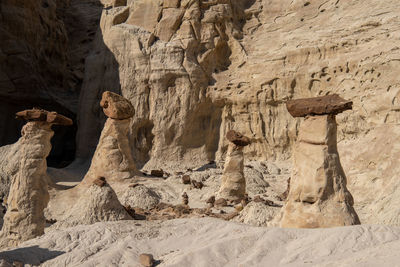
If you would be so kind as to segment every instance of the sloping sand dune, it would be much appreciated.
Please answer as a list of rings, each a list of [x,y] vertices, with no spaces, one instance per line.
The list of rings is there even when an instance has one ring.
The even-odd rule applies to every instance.
[[[256,227],[209,218],[200,219],[181,219],[161,222],[132,221],[104,223],[99,223],[89,226],[79,226],[62,230],[52,230],[41,237],[24,243],[20,248],[3,252],[0,255],[9,261],[16,259],[32,264],[43,262],[42,266],[141,266],[138,261],[138,255],[142,253],[152,253],[158,262],[158,266],[297,266],[400,266],[399,256],[400,246],[400,227],[366,225],[336,228],[307,230]]]

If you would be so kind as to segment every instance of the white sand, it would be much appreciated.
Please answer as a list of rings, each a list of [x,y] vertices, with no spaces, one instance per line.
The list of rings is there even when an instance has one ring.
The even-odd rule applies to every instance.
[[[132,221],[105,223],[99,223],[89,226],[79,226],[62,230],[53,230],[39,238],[26,242],[17,249],[0,253],[0,257],[10,261],[15,258],[34,265],[44,261],[43,266],[139,266],[138,255],[142,253],[152,253],[156,259],[161,261],[158,266],[264,266],[399,266],[400,236],[400,227],[368,225],[315,230],[256,227],[209,218],[201,219],[181,219],[161,222]]]

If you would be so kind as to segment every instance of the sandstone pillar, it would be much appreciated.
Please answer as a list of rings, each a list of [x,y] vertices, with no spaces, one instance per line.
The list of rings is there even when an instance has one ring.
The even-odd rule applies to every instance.
[[[246,137],[237,132],[231,130],[227,134],[227,139],[231,142],[228,147],[227,156],[223,174],[221,178],[221,185],[220,189],[218,193],[218,197],[233,201],[238,201],[242,200],[245,196],[246,190],[246,183],[244,175],[244,164],[243,147],[249,144],[250,142],[249,138]]]
[[[12,179],[11,186],[7,202],[8,206],[7,211],[4,217],[4,224],[0,236],[0,246],[15,246],[23,241],[31,239],[44,234],[45,223],[44,210],[48,204],[49,198],[46,173],[47,167],[46,159],[49,154],[51,149],[51,145],[50,141],[54,133],[51,129],[51,124],[69,125],[73,124],[71,120],[54,112],[49,112],[37,109],[33,109],[17,113],[17,117],[29,121],[22,129],[22,136],[19,141],[21,154],[18,171]]]
[[[288,107],[289,112],[294,116],[296,116],[295,110],[307,110],[307,112],[301,112],[297,113],[298,116],[306,116],[300,125],[298,138],[294,148],[293,155],[294,163],[290,185],[290,189],[287,200],[283,208],[282,218],[280,223],[281,227],[300,228],[309,228],[330,227],[352,225],[361,223],[353,207],[353,198],[346,186],[346,177],[340,162],[339,155],[337,149],[337,127],[335,114],[351,108],[351,102],[345,107],[339,103],[345,103],[345,101],[332,101],[324,104],[325,99],[322,97],[317,99],[317,104],[312,104],[315,99],[302,100],[298,102],[292,101]],[[322,112],[316,113],[316,106]],[[307,114],[319,114],[315,116],[310,116]],[[325,110],[320,108],[326,104]]]
[[[114,181],[121,181],[124,179],[130,178],[139,173],[134,162],[129,141],[129,132],[131,119],[134,114],[134,108],[128,100],[117,94],[106,91],[104,93],[100,104],[103,108],[104,112],[108,118],[101,133],[100,139],[93,157],[90,168],[80,185],[90,186],[93,182],[95,180],[100,177],[105,177],[111,185]]]

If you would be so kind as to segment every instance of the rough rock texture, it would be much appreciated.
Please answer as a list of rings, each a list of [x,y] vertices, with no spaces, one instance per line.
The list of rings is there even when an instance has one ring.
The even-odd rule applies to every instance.
[[[44,234],[45,219],[43,210],[47,207],[49,199],[47,176],[46,171],[47,167],[46,162],[46,158],[50,152],[51,148],[50,140],[54,133],[51,129],[51,124],[39,121],[37,122],[29,122],[22,128],[22,136],[18,143],[19,150],[18,168],[11,181],[11,186],[7,201],[7,211],[4,217],[4,224],[0,236],[0,246],[16,246],[21,242]]]
[[[112,188],[106,183],[102,186],[93,183],[87,190],[81,193],[79,199],[76,200],[75,204],[66,211],[64,215],[53,227],[66,227],[84,224],[91,224],[103,221],[110,221],[127,220],[132,219],[131,217],[120,203],[117,196]]]
[[[246,182],[244,174],[244,164],[243,147],[234,144],[230,144],[228,148],[226,163],[225,163],[223,175],[221,177],[221,184],[217,195],[221,198],[224,198],[228,200],[240,200],[244,198],[246,191]]]
[[[240,133],[233,130],[231,130],[227,132],[226,136],[228,140],[238,146],[246,146],[250,144],[250,140],[248,137],[244,136]]]
[[[143,185],[138,185],[134,187],[129,187],[121,197],[119,198],[121,203],[126,207],[129,206],[133,208],[140,208],[145,210],[149,210],[153,208],[159,203],[161,198],[160,197],[156,192],[147,187]]]
[[[102,98],[100,102],[100,105],[103,109],[104,114],[109,118],[120,120],[128,119],[134,116],[134,109],[132,105],[128,100],[121,96],[117,94],[113,93],[109,91],[107,91],[103,93]]]
[[[138,173],[135,163],[133,159],[128,137],[130,123],[130,119],[121,120],[117,120],[109,118],[104,126],[99,142],[91,163],[89,170],[82,181],[79,186],[89,186],[93,181],[99,177],[105,177],[108,182],[112,184],[115,181],[122,181],[125,179],[131,178]]]
[[[64,116],[59,114],[56,112],[49,112],[45,110],[39,109],[30,109],[32,110],[27,110],[21,111],[16,113],[16,118],[19,119],[29,121],[41,121],[56,125],[60,125],[69,126],[73,124],[72,120]]]
[[[246,205],[240,213],[239,216],[234,219],[234,221],[236,221],[256,226],[269,226],[269,222],[273,220],[273,219],[279,212],[280,208],[267,206],[263,203],[259,202],[255,202],[253,201]]]
[[[7,197],[9,193],[11,182],[13,178],[16,174],[18,172],[19,166],[20,152],[22,155],[21,149],[21,145],[22,139],[19,139],[17,142],[11,145],[0,147],[0,159],[3,159],[0,164],[0,195],[3,199]]]
[[[300,228],[309,228],[330,227],[352,225],[361,223],[353,207],[353,198],[346,186],[347,180],[340,162],[336,141],[337,129],[335,115],[324,115],[307,117],[301,124],[298,139],[294,149],[294,161],[289,194],[283,210],[282,218],[280,223],[281,227]]]
[[[309,98],[292,100],[287,101],[286,106],[290,114],[294,117],[304,117],[308,115],[324,115],[331,114],[336,115],[346,110],[352,110],[353,101],[348,101],[342,98],[338,94],[334,94],[320,97]]]
[[[131,126],[131,137],[134,141],[131,145],[138,163],[158,168],[181,159],[182,164],[193,162],[214,160],[218,149],[220,130],[222,101],[215,102],[206,95],[208,85],[214,83],[213,73],[225,71],[230,63],[230,55],[237,49],[241,49],[239,44],[241,21],[244,17],[242,1],[216,1],[204,3],[198,0],[192,1],[182,1],[178,7],[172,3],[168,3],[164,6],[162,0],[150,1],[138,1],[128,1],[127,6],[110,7],[104,10],[101,19],[101,32],[97,36],[97,41],[94,49],[86,60],[86,71],[81,97],[80,127],[78,135],[78,157],[89,157],[96,146],[97,141],[94,137],[99,135],[101,128],[101,119],[97,106],[101,94],[105,88],[111,88],[125,97],[134,105],[136,115]]]

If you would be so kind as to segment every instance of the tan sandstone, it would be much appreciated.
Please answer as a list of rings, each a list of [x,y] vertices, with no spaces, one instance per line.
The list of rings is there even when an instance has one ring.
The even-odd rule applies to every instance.
[[[346,186],[347,182],[345,174],[341,165],[337,148],[337,128],[335,115],[323,115],[321,116],[310,116],[305,118],[301,123],[297,142],[294,149],[293,156],[294,163],[290,185],[290,190],[283,211],[283,215],[280,224],[281,227],[297,228],[311,228],[330,227],[352,225],[361,223],[353,207],[353,198]]]
[[[83,224],[91,224],[103,221],[109,221],[128,220],[132,218],[120,203],[116,194],[105,179],[96,179],[93,183],[87,190],[81,193],[78,199],[74,202],[75,204],[67,210],[62,218],[57,221],[54,227],[68,227]]]
[[[40,116],[35,116],[35,121],[28,121],[33,118],[29,117],[21,117],[29,122],[24,126],[21,132],[22,136],[18,142],[19,150],[18,168],[16,172],[12,177],[10,190],[7,201],[8,206],[7,211],[4,217],[4,222],[0,236],[0,246],[5,247],[15,246],[22,242],[44,234],[45,222],[44,211],[49,201],[47,169],[47,164],[46,159],[49,154],[51,149],[51,145],[50,141],[54,134],[51,128],[52,124],[56,123],[70,125],[71,120],[56,113],[52,113],[42,110],[38,113],[37,110],[33,113]],[[18,114],[30,114],[26,111]],[[51,114],[51,118],[47,117]]]
[[[227,156],[223,174],[221,178],[221,185],[217,195],[220,197],[229,200],[239,201],[245,197],[246,189],[246,181],[244,175],[244,162],[243,147],[249,144],[249,139],[243,136],[239,133],[232,131],[228,131],[227,137],[232,143],[228,147]]]

